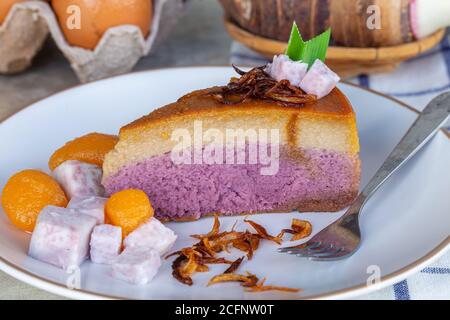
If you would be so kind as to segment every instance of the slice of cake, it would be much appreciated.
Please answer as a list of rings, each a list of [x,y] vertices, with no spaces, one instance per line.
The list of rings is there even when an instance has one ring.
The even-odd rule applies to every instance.
[[[194,92],[122,128],[119,143],[105,158],[103,182],[108,195],[126,189],[140,189],[146,192],[154,206],[156,217],[160,219],[196,219],[202,216],[216,213],[229,215],[262,212],[297,211],[336,211],[348,206],[357,194],[360,176],[359,147],[354,113],[349,102],[340,90],[336,88],[324,98],[301,106],[287,105],[273,101],[251,98],[236,104],[223,103],[210,93],[217,92],[218,87]],[[227,134],[236,136],[234,161],[227,162],[227,142]],[[247,158],[239,164],[239,144]],[[278,151],[270,143],[271,138],[279,141]],[[184,163],[181,146],[184,142],[188,152],[184,152]],[[269,140],[268,148],[264,148],[264,140]],[[256,152],[258,160],[251,162]],[[259,140],[254,149],[254,139]],[[218,150],[217,158],[212,150]]]
[[[330,35],[329,31],[308,42],[303,42],[294,24],[293,35],[297,40],[291,41],[286,55],[276,56],[271,64],[245,72],[235,68],[241,78],[233,78],[227,86],[195,91],[122,128],[117,145],[105,158],[103,169],[103,184],[108,195],[126,189],[141,189],[150,197],[157,219],[170,220],[192,220],[211,214],[233,215],[269,212],[312,211],[338,211],[349,205],[358,193],[360,175],[359,146],[354,112],[348,100],[336,86],[340,78],[323,63]],[[303,47],[293,48],[296,44]]]

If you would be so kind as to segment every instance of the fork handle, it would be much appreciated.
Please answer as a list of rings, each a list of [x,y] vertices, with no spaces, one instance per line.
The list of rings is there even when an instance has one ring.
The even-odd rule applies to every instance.
[[[436,134],[439,129],[446,121],[450,114],[450,91],[438,96],[430,102],[407,132],[394,149],[379,169],[360,194],[354,204],[361,208],[364,204],[385,181],[405,163],[431,139]]]

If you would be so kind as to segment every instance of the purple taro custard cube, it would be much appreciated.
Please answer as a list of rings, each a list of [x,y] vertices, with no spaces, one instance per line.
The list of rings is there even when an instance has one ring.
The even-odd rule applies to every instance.
[[[284,80],[288,80],[291,84],[298,87],[306,74],[308,70],[308,64],[304,63],[300,61],[294,61],[290,59],[287,55],[278,55],[273,57],[273,62],[269,63],[265,71],[267,73],[273,78],[278,81]]]
[[[153,217],[145,223],[140,226],[126,237],[124,241],[124,246],[128,248],[134,247],[151,248],[156,250],[162,255],[166,253],[173,245],[177,239],[177,235],[170,229],[164,226],[160,221]]]
[[[106,198],[94,196],[76,196],[71,199],[67,207],[67,208],[76,210],[78,213],[88,215],[96,219],[98,225],[104,224],[105,220],[105,205],[108,199]]]
[[[158,251],[147,248],[139,248],[136,247],[132,248],[126,248],[112,264],[112,275],[114,278],[138,285],[144,285],[151,281],[157,273],[161,265],[161,259]]]
[[[122,230],[120,227],[109,225],[104,224],[95,227],[93,231],[91,236],[90,247],[91,247],[90,254],[90,258],[92,262],[102,264],[112,264],[119,254],[121,249],[122,241]]]
[[[75,266],[80,266],[83,261],[88,257],[90,237],[93,230],[96,224],[96,220],[90,216],[79,214],[73,210],[59,207],[47,206],[41,212],[38,217],[32,236],[29,249],[29,255],[36,259],[56,266],[65,269]]]
[[[63,188],[69,198],[80,196],[104,196],[105,192],[101,182],[103,172],[101,168],[95,165],[73,160],[69,160],[58,166],[53,172],[55,178]]]
[[[304,90],[306,93],[316,95],[318,99],[322,98],[329,94],[336,86],[339,81],[340,81],[340,77],[325,65],[321,60],[317,59],[301,82],[299,87]]]

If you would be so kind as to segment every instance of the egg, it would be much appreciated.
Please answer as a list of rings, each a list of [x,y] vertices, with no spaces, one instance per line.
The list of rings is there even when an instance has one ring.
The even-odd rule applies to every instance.
[[[145,38],[150,32],[150,26],[152,21],[153,11],[152,0],[52,0],[51,4],[67,42],[71,45],[91,50],[95,48],[105,32],[112,27],[129,24],[139,26]]]
[[[14,4],[27,1],[28,0],[1,0],[0,3],[0,24],[2,24],[3,23],[11,8]]]

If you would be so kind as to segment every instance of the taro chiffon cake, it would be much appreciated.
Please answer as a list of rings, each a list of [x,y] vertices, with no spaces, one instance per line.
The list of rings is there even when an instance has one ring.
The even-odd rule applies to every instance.
[[[118,144],[105,158],[103,184],[109,195],[124,189],[140,189],[146,192],[154,206],[156,218],[167,220],[193,220],[211,214],[230,215],[292,211],[309,212],[338,211],[349,205],[357,195],[360,178],[359,144],[354,112],[348,100],[337,87],[324,97],[297,105],[264,98],[248,94],[237,102],[230,103],[218,98],[227,87],[215,87],[190,93],[173,103],[159,109],[121,129]],[[188,153],[190,162],[182,163],[173,161],[173,150],[179,148],[180,140],[174,139],[173,134],[181,129],[194,139],[200,125],[202,134],[214,132],[213,137],[227,137],[227,130],[233,130],[245,145],[243,148],[247,157],[245,163],[220,161],[216,162],[205,161],[205,150],[211,151],[211,145],[218,143],[220,147],[211,153],[216,155],[218,150],[223,150],[219,139],[201,139],[200,145],[192,142]],[[279,133],[276,150],[272,140],[267,154],[279,153],[270,173],[266,162],[249,163],[251,146],[255,139],[261,144],[261,135],[251,135],[261,129]],[[194,150],[200,150],[200,156],[196,159]]]

